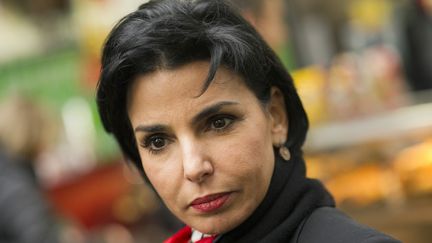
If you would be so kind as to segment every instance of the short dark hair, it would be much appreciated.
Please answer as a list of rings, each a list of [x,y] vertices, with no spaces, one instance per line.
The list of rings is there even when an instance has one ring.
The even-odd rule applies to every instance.
[[[290,149],[293,156],[301,155],[301,147],[304,142],[308,126],[307,117],[293,83],[292,79],[276,55],[251,25],[242,18],[225,0],[154,0],[142,5],[135,11],[124,17],[112,30],[107,39],[103,48],[101,73],[97,90],[97,103],[102,122],[106,130],[114,135],[122,150],[127,160],[132,161],[146,178],[139,154],[132,127],[128,116],[127,107],[128,89],[138,76],[160,69],[173,69],[194,61],[205,60],[209,61],[210,65],[207,79],[203,81],[202,93],[209,87],[219,66],[223,65],[241,76],[249,88],[262,103],[266,104],[269,100],[271,87],[276,86],[281,90],[284,96],[289,124],[289,130],[286,145]]]

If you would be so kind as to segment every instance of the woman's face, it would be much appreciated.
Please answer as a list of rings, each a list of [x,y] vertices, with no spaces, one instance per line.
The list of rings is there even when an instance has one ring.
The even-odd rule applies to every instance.
[[[206,91],[202,93],[203,82],[207,76],[209,66],[207,62],[194,62],[173,70],[159,70],[139,77],[129,90],[128,111],[145,172],[155,189],[169,209],[182,221],[193,228],[205,233],[217,234],[229,231],[247,219],[262,201],[268,189],[274,166],[274,156],[272,147],[286,138],[286,117],[283,103],[278,105],[281,98],[280,92],[272,90],[272,99],[266,107],[262,106],[254,95],[244,83],[241,77],[224,68],[219,68],[215,79]]]

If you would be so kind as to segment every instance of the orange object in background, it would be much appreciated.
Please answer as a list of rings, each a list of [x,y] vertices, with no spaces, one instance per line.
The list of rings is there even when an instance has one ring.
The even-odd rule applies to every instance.
[[[47,191],[47,196],[52,203],[56,211],[61,215],[77,222],[87,229],[88,229],[112,222],[116,222],[116,218],[113,214],[113,206],[117,200],[130,191],[132,184],[127,181],[123,173],[123,166],[119,163],[111,163],[108,165],[97,168],[89,173]]]
[[[371,164],[366,163],[355,168],[349,171],[344,172],[334,176],[324,183],[332,194],[338,204],[350,205],[358,208],[365,207],[381,202],[384,202],[391,205],[400,205],[404,200],[402,189],[398,176],[391,169],[384,167],[376,162]]]
[[[393,164],[395,172],[399,175],[401,181],[406,194],[411,196],[418,195],[427,195],[432,193],[432,139],[430,139],[425,141],[407,148],[401,151],[395,158]]]

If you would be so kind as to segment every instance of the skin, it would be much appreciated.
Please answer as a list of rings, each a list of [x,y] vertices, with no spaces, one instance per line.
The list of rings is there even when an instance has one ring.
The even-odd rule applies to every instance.
[[[193,62],[176,69],[170,70],[163,69],[141,76],[134,82],[129,91],[128,111],[138,146],[144,170],[153,186],[172,213],[189,226],[206,234],[219,234],[229,231],[247,219],[263,200],[268,189],[274,166],[273,146],[285,141],[287,133],[287,119],[282,95],[278,89],[272,88],[271,100],[267,105],[262,105],[244,83],[243,78],[224,68],[219,68],[215,79],[206,91],[202,93],[203,82],[206,78],[209,66],[207,62]],[[229,196],[223,206],[212,212],[202,212],[190,206],[191,202],[197,198],[213,194],[227,192]]]

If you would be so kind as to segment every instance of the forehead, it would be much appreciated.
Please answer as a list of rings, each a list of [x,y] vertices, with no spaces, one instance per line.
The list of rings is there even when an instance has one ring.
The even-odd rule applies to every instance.
[[[139,90],[148,93],[149,96],[153,95],[160,95],[163,97],[168,97],[171,90],[177,90],[176,94],[183,97],[187,97],[191,96],[196,97],[200,95],[209,71],[209,66],[208,62],[192,62],[173,69],[157,69],[157,70],[138,77],[133,83],[130,89],[129,97],[133,98],[134,91]],[[222,73],[223,78],[215,78],[214,82],[219,82],[226,80],[229,76],[233,77],[234,75],[228,70],[220,68],[218,71],[219,77]]]
[[[219,68],[213,81],[208,88],[203,92],[203,86],[208,74],[209,66],[209,62],[193,62],[172,70],[163,69],[138,77],[134,82],[130,88],[128,98],[128,110],[131,120],[136,119],[142,119],[151,120],[154,118],[165,118],[168,114],[171,116],[181,114],[184,112],[195,112],[202,107],[220,101],[226,100],[248,102],[255,97],[246,85],[241,77],[228,69],[223,67]]]

